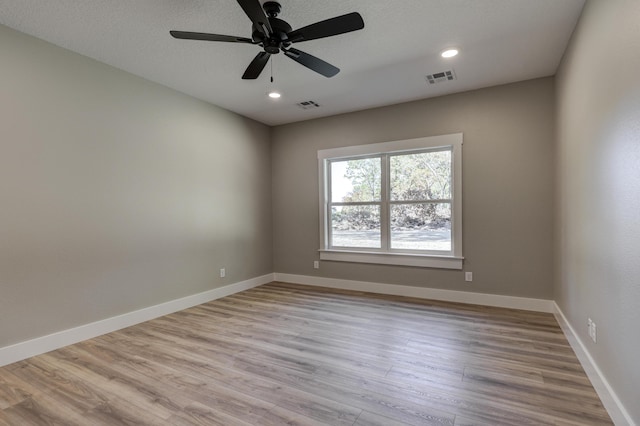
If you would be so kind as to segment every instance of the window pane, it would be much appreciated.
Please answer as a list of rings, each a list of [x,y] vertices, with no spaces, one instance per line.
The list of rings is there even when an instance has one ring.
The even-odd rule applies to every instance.
[[[348,247],[377,248],[381,248],[380,219],[380,207],[376,205],[374,206],[336,206],[332,208],[331,222],[332,230],[332,245],[335,247]]]
[[[434,200],[443,199],[447,200],[451,198],[451,150],[402,155],[395,155],[390,157],[390,181],[391,201],[405,201]]]
[[[331,162],[331,202],[363,202],[380,201],[381,187],[381,158],[371,158]]]
[[[391,248],[396,249],[421,250],[451,251],[451,205],[447,203],[420,203],[418,204],[403,204],[391,206]]]

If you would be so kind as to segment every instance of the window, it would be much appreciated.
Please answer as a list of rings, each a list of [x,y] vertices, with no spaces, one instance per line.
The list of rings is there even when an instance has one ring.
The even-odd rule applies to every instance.
[[[320,178],[320,259],[327,260],[462,269],[461,175],[462,134],[447,135],[318,151]]]

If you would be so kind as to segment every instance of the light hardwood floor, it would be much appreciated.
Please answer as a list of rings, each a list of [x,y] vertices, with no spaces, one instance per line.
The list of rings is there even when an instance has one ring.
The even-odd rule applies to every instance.
[[[552,315],[529,312],[273,283],[0,368],[0,425],[287,425],[608,425],[611,421]]]

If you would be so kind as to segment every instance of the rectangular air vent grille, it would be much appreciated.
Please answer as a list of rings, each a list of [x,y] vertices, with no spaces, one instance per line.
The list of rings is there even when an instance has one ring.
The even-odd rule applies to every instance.
[[[320,106],[319,104],[314,101],[305,101],[295,104],[299,107],[305,110],[319,108]]]
[[[429,84],[434,84],[449,81],[455,80],[456,78],[455,74],[453,70],[444,71],[432,74],[426,76],[426,80],[427,80]]]

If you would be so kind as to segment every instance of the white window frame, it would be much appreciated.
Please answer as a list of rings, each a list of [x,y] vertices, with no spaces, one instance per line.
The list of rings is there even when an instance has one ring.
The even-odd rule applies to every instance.
[[[321,260],[410,266],[461,270],[463,265],[462,246],[462,155],[463,133],[436,136],[322,150],[318,151],[319,189],[320,245],[319,251]],[[331,161],[343,159],[390,154],[390,155],[433,150],[450,149],[452,153],[452,179],[451,212],[452,250],[442,254],[394,250],[338,248],[330,248],[329,239],[330,215],[328,211],[330,185],[328,179],[330,175],[329,165]],[[381,222],[381,227],[386,226]],[[381,229],[382,234],[386,231]]]

